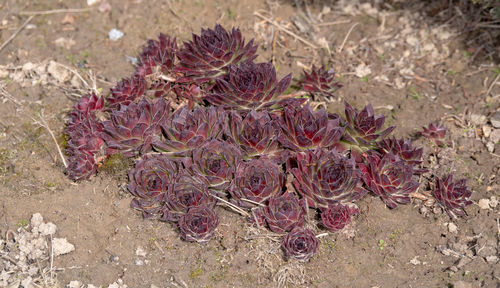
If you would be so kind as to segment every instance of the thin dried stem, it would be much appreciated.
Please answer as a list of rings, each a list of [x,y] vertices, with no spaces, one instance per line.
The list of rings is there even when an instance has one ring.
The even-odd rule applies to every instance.
[[[495,79],[494,79],[490,85],[488,90],[486,94],[487,95],[489,95],[491,92],[494,86],[500,78],[500,73],[498,73],[498,74]]]
[[[59,9],[40,11],[22,11],[18,14],[21,15],[30,15],[34,16],[39,15],[45,15],[61,13],[76,13],[87,12],[92,10],[92,8],[71,8],[69,9]]]
[[[249,199],[243,198],[240,199],[243,201],[248,202],[253,204],[258,205],[262,207],[266,207],[267,206],[263,204]]]
[[[266,17],[259,13],[260,12],[255,11],[254,14],[256,16],[275,26],[276,27],[280,30],[286,33],[314,49],[318,49],[318,47],[305,39],[297,35],[271,19]]]
[[[0,46],[0,51],[5,47],[6,47],[8,43],[9,43],[16,37],[18,33],[22,31],[27,24],[32,20],[34,16],[30,16],[13,34]]]
[[[354,23],[356,24],[353,24],[347,33],[339,49],[339,53],[341,53],[346,43],[348,38],[353,30],[358,24],[359,26],[359,23]]]
[[[45,128],[49,133],[55,144],[58,151],[58,153],[62,161],[65,168],[69,167],[68,166],[63,153],[52,131],[45,120],[45,119],[43,115],[43,110],[42,112],[39,116],[39,120],[33,119],[34,120],[36,124],[40,125],[40,126]]]
[[[224,199],[213,194],[209,194],[213,197],[217,199],[222,202],[230,208],[244,216],[249,217],[250,215],[249,213],[237,206],[231,203]]]

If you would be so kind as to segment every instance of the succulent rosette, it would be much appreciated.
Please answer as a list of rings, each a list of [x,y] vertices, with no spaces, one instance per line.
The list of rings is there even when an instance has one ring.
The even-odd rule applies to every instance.
[[[181,216],[178,222],[182,238],[187,241],[193,242],[204,243],[208,242],[213,236],[215,230],[219,223],[219,219],[212,207],[202,206],[198,206],[189,209],[188,212]]]
[[[428,124],[428,127],[422,127],[423,131],[417,133],[433,141],[438,145],[442,145],[443,144],[442,140],[443,140],[446,134],[447,128],[436,122],[435,122]]]
[[[82,96],[78,102],[74,107],[72,115],[73,114],[78,113],[87,114],[100,110],[102,110],[104,106],[104,100],[103,96],[99,97],[94,93],[89,94],[91,95]]]
[[[344,136],[345,141],[356,144],[360,146],[368,146],[370,147],[375,145],[374,141],[379,140],[389,135],[393,131],[395,127],[393,126],[383,129],[385,121],[385,115],[375,115],[371,104],[367,105],[364,109],[359,112],[346,102],[345,105],[345,112],[347,124],[346,128],[346,132]]]
[[[276,71],[274,67],[271,63],[255,63],[250,61],[239,64],[239,66],[233,65],[229,66],[227,75],[216,80],[216,84],[212,93],[208,93],[205,98],[210,104],[240,110],[258,110],[272,106],[278,100],[278,96],[286,90],[291,83],[291,73],[279,81],[277,81]]]
[[[139,64],[137,70],[140,75],[144,76],[157,73],[168,73],[174,68],[176,56],[178,49],[177,43],[175,38],[172,38],[164,34],[160,33],[158,40],[148,40],[147,43],[139,57]]]
[[[146,86],[146,82],[143,76],[135,74],[131,77],[122,79],[115,87],[111,88],[111,96],[107,97],[106,100],[110,109],[110,110],[114,110],[119,109],[122,104],[126,106],[134,102],[142,97],[144,93]]]
[[[358,208],[353,205],[349,206],[350,205],[334,204],[325,209],[322,209],[321,214],[322,225],[328,229],[333,232],[341,230],[348,224],[350,223],[351,219],[351,215],[358,214],[359,212]]]
[[[270,198],[267,206],[261,209],[265,220],[271,230],[277,233],[282,233],[290,231],[295,227],[303,225],[305,220],[304,218],[307,213],[307,205],[305,199],[298,199],[296,195],[290,192],[286,192],[281,195],[276,195]]]
[[[277,121],[273,120],[267,111],[258,112],[254,110],[244,116],[236,111],[231,112],[228,119],[228,125],[226,125],[227,130],[228,140],[239,146],[246,158],[249,158],[257,156],[266,156],[273,159],[279,157],[282,151],[278,141],[278,138],[280,131],[277,125]]]
[[[337,90],[343,86],[340,83],[335,81],[335,73],[333,69],[326,70],[326,69],[321,67],[317,68],[313,65],[310,73],[307,73],[304,69],[303,73],[304,73],[303,77],[299,80],[299,86],[304,90],[313,94],[317,94],[323,96],[334,97],[333,93]]]
[[[100,122],[89,118],[89,121],[73,126],[72,129],[67,129],[70,138],[67,144],[67,148],[66,150],[67,154],[71,155],[79,151],[90,153],[92,155],[97,154],[100,150],[104,142],[104,140],[100,137],[100,133],[103,131],[103,127]]]
[[[455,182],[453,182],[453,177],[450,173],[447,177],[443,178],[436,177],[436,183],[435,188],[432,192],[432,194],[438,202],[443,208],[451,218],[454,218],[466,216],[465,207],[473,203],[470,199],[472,192],[466,185],[466,179],[462,179]]]
[[[251,208],[255,206],[250,202],[253,202],[265,204],[268,199],[280,193],[284,183],[284,176],[279,167],[275,162],[267,158],[260,158],[256,159],[253,159],[247,162],[240,162],[235,173],[235,177],[229,190],[232,197],[232,201],[241,207]]]
[[[170,110],[169,105],[162,98],[154,103],[144,99],[137,104],[133,103],[127,106],[120,105],[120,110],[113,110],[109,120],[103,122],[103,133],[100,134],[107,144],[106,154],[122,153],[126,157],[131,157],[140,153],[144,153],[151,150],[151,144],[153,135],[159,133],[160,129],[159,125],[168,115]]]
[[[397,139],[394,137],[388,138],[382,140],[378,143],[378,147],[383,153],[383,154],[387,153],[391,153],[398,156],[405,161],[410,164],[417,165],[422,162],[422,158],[423,148],[416,148],[412,146],[410,139],[406,140],[402,139]]]
[[[128,172],[129,180],[128,189],[134,197],[131,203],[131,207],[142,211],[145,218],[151,218],[160,215],[162,209],[165,196],[169,186],[173,181],[177,174],[182,170],[182,165],[178,162],[170,159],[165,155],[154,154],[150,155],[146,155],[141,159],[137,161],[134,168]]]
[[[417,181],[413,180],[414,170],[413,165],[406,162],[396,155],[389,153],[382,155],[375,152],[366,154],[366,162],[359,165],[363,175],[363,179],[367,187],[375,194],[380,197],[389,208],[396,208],[398,204],[407,204],[411,202],[410,193],[415,192],[419,185]]]
[[[156,137],[153,141],[153,145],[155,150],[163,152],[184,152],[200,146],[207,141],[211,139],[220,139],[223,133],[223,127],[225,120],[225,114],[224,110],[213,107],[204,108],[199,106],[192,111],[184,106],[175,111],[171,116],[167,118],[160,124],[162,132],[162,137]]]
[[[202,176],[206,178],[209,184],[213,189],[224,190],[231,184],[237,166],[241,158],[241,152],[237,147],[231,144],[213,139],[204,143],[192,151],[192,159],[193,165],[192,165],[194,173]]]
[[[286,254],[289,258],[293,258],[302,262],[306,262],[317,252],[319,241],[315,236],[315,234],[309,229],[304,228],[300,227],[296,227],[285,236],[282,241],[282,246]]]
[[[299,194],[306,199],[309,207],[314,208],[328,208],[329,205],[340,203],[350,203],[363,197],[368,191],[362,187],[362,181],[360,172],[354,159],[333,150],[326,152],[320,149],[296,153],[296,157],[297,167],[289,168],[294,176],[292,184]]]
[[[176,71],[184,73],[185,76],[178,81],[183,82],[192,82],[201,83],[209,81],[218,77],[226,73],[225,68],[231,64],[236,64],[245,61],[252,60],[257,56],[254,56],[257,50],[257,45],[253,45],[253,39],[245,46],[245,41],[242,36],[241,32],[238,28],[234,28],[229,32],[220,25],[217,24],[214,29],[201,29],[201,35],[192,34],[193,40],[184,43],[184,46],[177,54],[180,61],[180,66],[176,67]]]
[[[324,108],[318,111],[313,111],[309,104],[302,107],[285,107],[283,113],[283,118],[280,122],[282,132],[279,137],[280,143],[287,148],[296,151],[319,148],[327,148],[332,147],[338,143],[344,132],[344,128],[340,127],[340,118],[330,117]]]
[[[175,222],[179,220],[181,216],[185,214],[190,208],[201,206],[214,207],[216,200],[211,194],[216,192],[209,191],[208,186],[205,180],[197,175],[193,175],[186,173],[182,173],[174,179],[173,183],[169,186],[164,198],[165,204],[163,208],[163,215],[161,219],[164,221],[168,221]]]

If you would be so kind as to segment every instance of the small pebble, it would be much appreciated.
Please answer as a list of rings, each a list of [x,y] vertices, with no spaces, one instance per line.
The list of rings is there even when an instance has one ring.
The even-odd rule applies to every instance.
[[[113,29],[110,30],[109,35],[109,39],[113,41],[114,41],[118,40],[124,36],[124,33],[121,31],[113,28]]]
[[[500,111],[495,112],[492,116],[491,115],[490,121],[493,126],[493,127],[498,128],[500,128]]]
[[[486,143],[486,147],[488,151],[488,152],[493,153],[495,149],[495,145],[494,142],[490,142],[492,141]]]
[[[487,256],[486,259],[487,263],[492,264],[494,264],[498,262],[498,257],[494,255],[490,255],[492,256]]]
[[[491,208],[496,208],[499,203],[497,198],[495,197],[497,196],[492,196],[491,195],[489,204]]]
[[[454,223],[450,222],[449,224],[448,222],[448,229],[450,233],[457,233],[458,229],[458,228]]]
[[[481,209],[485,210],[490,209],[490,200],[485,198],[484,198],[479,200],[478,205]]]
[[[137,258],[134,262],[135,265],[139,266],[143,266],[144,264],[144,262],[142,260],[138,259]]]

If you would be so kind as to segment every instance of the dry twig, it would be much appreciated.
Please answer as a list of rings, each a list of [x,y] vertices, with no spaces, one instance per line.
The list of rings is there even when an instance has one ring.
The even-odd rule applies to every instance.
[[[63,153],[52,131],[48,125],[43,115],[43,110],[42,113],[39,114],[39,120],[34,119],[32,118],[36,124],[40,125],[40,126],[45,128],[49,133],[55,144],[58,151],[60,157],[62,161],[65,168],[69,167],[68,166]]]
[[[32,20],[34,16],[30,16],[13,34],[0,46],[0,51],[9,43],[16,37],[18,33],[22,31],[27,24]]]
[[[360,24],[358,23],[354,23],[356,24],[353,24],[347,33],[339,49],[339,53],[341,53],[345,45],[347,40],[354,28],[358,25]]]
[[[260,12],[255,11],[254,14],[256,16],[262,19],[278,28],[280,30],[286,33],[314,49],[318,49],[318,47],[305,39],[297,35],[284,27],[280,24],[276,22],[271,19],[266,17],[259,13]]]
[[[70,9],[72,8],[68,9],[57,9],[53,10],[37,11],[23,11],[18,14],[21,15],[30,15],[34,16],[39,15],[45,15],[61,13],[77,13],[86,12],[92,10],[92,8],[84,8],[78,9],[80,8],[76,8]]]

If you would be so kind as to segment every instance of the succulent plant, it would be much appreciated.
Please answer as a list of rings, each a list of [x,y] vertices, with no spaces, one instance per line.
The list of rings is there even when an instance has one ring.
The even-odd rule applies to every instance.
[[[339,204],[334,204],[325,209],[322,209],[321,214],[322,225],[331,231],[335,232],[343,229],[346,225],[350,223],[351,219],[351,215],[360,213],[357,207]]]
[[[410,164],[417,165],[422,162],[422,158],[423,148],[416,148],[412,146],[410,139],[406,140],[402,139],[397,139],[394,137],[390,138],[382,139],[378,144],[378,148],[384,152],[382,153],[391,153],[398,156],[405,161]]]
[[[253,159],[248,162],[240,162],[235,173],[235,177],[229,190],[233,201],[234,202],[241,207],[246,207],[250,208],[255,206],[249,201],[265,204],[268,199],[280,193],[284,183],[284,176],[279,167],[275,162],[267,158],[260,158],[256,159]]]
[[[121,105],[127,106],[143,96],[146,86],[146,82],[142,75],[135,74],[131,77],[122,79],[115,87],[111,88],[111,95],[106,100],[111,110],[119,109]]]
[[[291,80],[291,73],[279,81],[277,81],[275,67],[270,63],[255,63],[248,61],[237,65],[228,65],[228,75],[218,78],[212,93],[208,93],[205,98],[211,105],[222,106],[233,109],[244,110],[258,110],[272,106],[278,100],[278,96],[288,88]]]
[[[244,116],[243,116],[237,111],[232,111],[229,115],[227,129],[226,133],[230,142],[239,146],[246,158],[251,158],[255,156],[266,156],[270,158],[275,158],[279,157],[282,151],[278,141],[278,138],[280,131],[276,121],[271,117],[267,111],[258,112],[253,110]]]
[[[307,213],[307,205],[305,199],[298,199],[292,192],[286,192],[281,195],[276,195],[270,198],[267,206],[261,209],[266,222],[272,231],[278,233],[282,233],[290,231],[295,227],[304,225],[304,218]]]
[[[343,86],[339,82],[334,82],[335,73],[333,69],[327,70],[323,68],[317,68],[313,65],[310,73],[307,73],[304,69],[303,73],[304,73],[303,77],[299,80],[299,86],[305,91],[323,96],[334,97],[333,93],[337,90]]]
[[[139,57],[139,64],[137,68],[137,72],[141,75],[144,76],[157,73],[166,73],[170,72],[174,68],[176,56],[178,49],[177,43],[175,38],[171,38],[161,33],[159,36],[158,40],[148,40],[147,43]]]
[[[104,106],[104,99],[102,96],[98,97],[93,91],[90,95],[82,96],[76,105],[75,105],[72,114],[78,113],[87,114],[100,110],[102,110]]]
[[[382,131],[385,121],[385,115],[375,115],[373,108],[370,103],[360,112],[359,112],[346,102],[345,105],[345,112],[347,124],[346,128],[346,132],[344,136],[345,141],[361,146],[367,146],[371,147],[375,145],[374,141],[379,140],[387,136],[394,130],[394,126],[389,127]]]
[[[364,196],[367,192],[362,186],[361,174],[353,158],[350,158],[333,150],[326,152],[320,149],[296,153],[297,167],[289,169],[294,176],[293,185],[300,195],[306,199],[309,207],[314,208],[326,208],[330,205],[341,203],[350,203],[359,199]]]
[[[170,110],[169,105],[162,98],[154,103],[144,99],[137,104],[133,103],[127,106],[121,105],[119,110],[113,110],[109,120],[102,122],[104,132],[101,134],[107,145],[106,154],[122,153],[126,157],[131,157],[141,153],[145,153],[151,149],[152,136],[160,131],[160,124],[168,115]]]
[[[279,137],[280,143],[285,147],[292,150],[299,151],[307,149],[323,148],[328,148],[333,146],[338,143],[345,130],[339,125],[341,121],[337,118],[329,119],[328,113],[323,109],[314,112],[309,105],[306,105],[298,108],[294,107],[285,107],[283,113],[283,118],[280,124],[282,132]]]
[[[129,180],[128,189],[135,198],[131,202],[132,207],[143,212],[144,218],[150,218],[161,215],[164,199],[169,186],[173,181],[177,174],[181,171],[182,167],[179,162],[170,159],[165,155],[154,154],[150,155],[146,155],[141,159],[137,161],[134,168],[128,172]]]
[[[438,145],[442,145],[443,144],[442,140],[444,139],[447,130],[446,127],[436,122],[435,122],[428,124],[428,127],[422,127],[423,131],[417,133],[433,141]]]
[[[82,152],[86,152],[93,155],[99,152],[104,142],[100,135],[103,130],[102,124],[96,120],[91,118],[86,121],[79,124],[66,129],[70,137],[67,143],[67,148],[66,150],[67,154],[72,155],[78,151]]]
[[[198,206],[189,209],[188,212],[181,216],[178,222],[182,238],[187,241],[202,243],[206,243],[212,238],[216,228],[219,223],[219,219],[215,212],[212,208],[204,206]]]
[[[413,165],[408,163],[392,153],[388,153],[383,155],[374,152],[366,154],[366,162],[359,165],[363,175],[363,179],[367,187],[375,194],[380,197],[389,208],[396,208],[398,204],[407,204],[411,202],[410,193],[414,192],[420,184],[413,179]]]
[[[153,139],[153,145],[156,150],[163,152],[184,152],[200,146],[204,143],[211,139],[221,139],[225,118],[225,114],[224,110],[213,107],[203,108],[205,107],[198,107],[193,110],[188,109],[186,106],[177,109],[173,114],[160,124],[163,137]]]
[[[229,32],[225,30],[222,26],[217,24],[214,29],[201,29],[201,35],[193,34],[193,41],[185,42],[183,47],[177,54],[181,64],[175,70],[186,75],[177,81],[184,82],[192,82],[201,83],[209,81],[225,74],[226,67],[231,64],[237,64],[244,61],[252,60],[257,56],[254,56],[257,50],[257,45],[253,45],[253,39],[246,45],[239,28],[234,28]]]
[[[304,228],[300,227],[296,227],[285,236],[282,241],[282,246],[286,253],[289,258],[293,258],[302,262],[308,261],[316,252],[319,244],[319,240],[315,236],[313,232],[309,229]]]
[[[453,182],[453,177],[451,173],[447,177],[443,178],[436,177],[436,182],[435,189],[431,192],[437,201],[443,208],[451,218],[466,216],[465,207],[473,203],[469,198],[473,192],[467,188],[466,183],[466,179],[462,179],[455,182]]]
[[[216,202],[214,197],[212,197],[205,180],[197,175],[196,176],[186,173],[182,173],[175,178],[173,183],[169,186],[166,194],[165,195],[165,205],[163,208],[163,215],[161,219],[165,221],[177,222],[190,208],[201,206],[214,207]]]
[[[192,155],[193,167],[194,173],[205,177],[211,188],[223,190],[227,188],[231,183],[237,166],[241,158],[240,150],[234,145],[213,139],[204,143],[199,147],[193,150]]]
[[[72,154],[68,159],[68,166],[66,169],[66,173],[71,180],[78,181],[88,179],[97,172],[97,166],[93,155],[89,153],[79,151]]]

